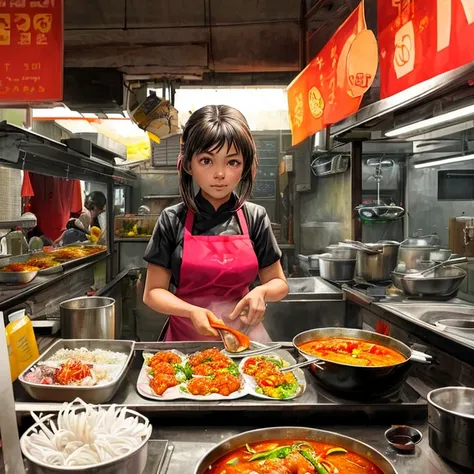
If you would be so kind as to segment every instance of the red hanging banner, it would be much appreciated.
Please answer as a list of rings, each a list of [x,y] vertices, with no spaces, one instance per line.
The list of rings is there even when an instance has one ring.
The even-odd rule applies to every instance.
[[[438,75],[466,64],[474,60],[474,49],[471,42],[474,37],[474,0],[378,0],[378,23],[380,54],[381,99],[385,98]]]
[[[63,0],[0,0],[0,103],[39,102],[58,101],[63,99]]]
[[[337,31],[320,52],[294,80],[287,88],[290,124],[292,131],[292,140],[293,146],[320,130],[349,116],[358,110],[364,94],[370,87],[374,80],[378,64],[378,53],[377,42],[373,32],[367,29],[365,19],[364,4],[362,1],[351,15]]]

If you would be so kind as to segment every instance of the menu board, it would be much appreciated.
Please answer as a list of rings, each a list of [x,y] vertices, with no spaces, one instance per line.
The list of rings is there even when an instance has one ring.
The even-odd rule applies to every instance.
[[[279,158],[279,136],[258,136],[254,136],[256,145],[257,155],[259,162],[256,179],[254,185],[252,196],[254,198],[275,198],[276,194]]]
[[[61,101],[63,96],[63,0],[0,0],[0,103]]]
[[[264,159],[272,159],[277,162],[278,160],[278,153],[279,155],[277,137],[267,138],[259,137],[255,137],[255,141],[256,145],[257,153],[259,160]]]

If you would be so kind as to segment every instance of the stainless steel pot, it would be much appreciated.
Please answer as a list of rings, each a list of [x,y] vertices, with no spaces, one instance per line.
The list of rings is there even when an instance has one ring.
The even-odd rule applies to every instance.
[[[62,337],[66,339],[114,339],[118,335],[119,319],[115,313],[115,299],[104,297],[80,297],[65,301],[60,304],[60,318]]]
[[[321,277],[326,280],[338,282],[348,282],[353,280],[355,271],[356,259],[345,259],[329,257],[323,257],[319,256],[319,269]]]
[[[419,268],[420,263],[431,260],[431,255],[433,251],[438,250],[431,246],[425,247],[405,247],[401,245],[398,252],[398,267],[404,271],[406,271]]]
[[[397,264],[398,252],[400,244],[394,241],[381,241],[374,244],[365,244],[358,246],[354,243],[355,248],[357,249],[356,276],[370,282],[390,280],[392,271],[396,268]]]
[[[269,440],[288,439],[306,441],[317,441],[325,443],[337,445],[368,459],[376,465],[384,474],[397,474],[396,469],[381,453],[370,446],[355,439],[337,433],[316,429],[300,427],[273,427],[249,431],[234,436],[223,441],[216,446],[212,447],[198,462],[194,470],[194,474],[206,474],[214,463],[227,454],[245,445]]]
[[[338,245],[331,245],[326,248],[326,251],[331,254],[331,257],[335,259],[356,259],[357,250],[351,247],[340,244]]]
[[[470,469],[474,469],[474,451],[473,447],[474,433],[474,388],[458,387],[444,387],[428,393],[428,400],[429,443],[431,448],[441,456],[460,465]]]

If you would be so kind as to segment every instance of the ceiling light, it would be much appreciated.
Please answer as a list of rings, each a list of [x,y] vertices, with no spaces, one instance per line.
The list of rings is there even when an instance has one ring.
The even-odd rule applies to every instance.
[[[437,116],[418,122],[413,123],[387,132],[384,134],[388,137],[392,137],[406,134],[412,132],[418,131],[424,129],[431,128],[440,124],[454,121],[454,120],[472,115],[474,115],[474,104],[466,107],[456,110]]]
[[[466,155],[436,160],[428,161],[420,163],[414,164],[414,168],[419,169],[421,168],[432,167],[446,164],[455,163],[471,160],[474,160],[474,154],[469,154],[471,155]]]

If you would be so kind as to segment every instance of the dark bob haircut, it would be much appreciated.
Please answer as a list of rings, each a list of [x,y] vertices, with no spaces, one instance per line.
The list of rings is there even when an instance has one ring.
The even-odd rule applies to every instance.
[[[181,152],[178,163],[180,194],[188,209],[198,212],[194,199],[193,177],[189,172],[193,155],[205,152],[219,152],[225,145],[228,151],[233,145],[243,158],[243,172],[237,191],[238,199],[236,205],[236,209],[241,207],[251,194],[256,173],[257,160],[255,143],[247,122],[241,112],[232,107],[224,105],[209,105],[199,109],[190,116],[183,130]]]
[[[102,192],[98,191],[93,191],[86,197],[84,205],[85,208],[90,211],[94,210],[94,208],[96,208],[101,211],[103,210],[106,204],[106,198],[104,194]]]

